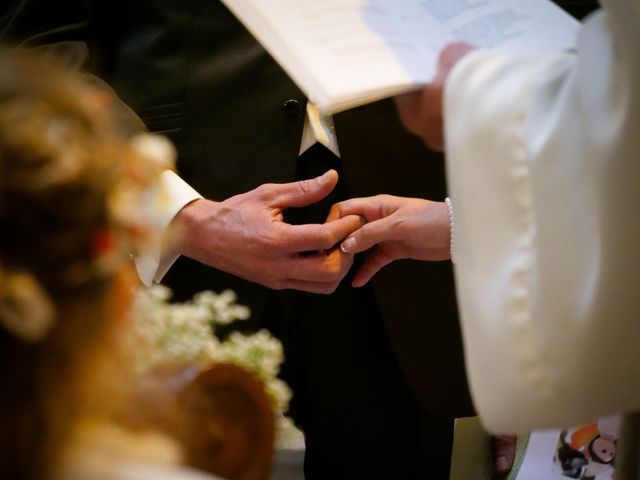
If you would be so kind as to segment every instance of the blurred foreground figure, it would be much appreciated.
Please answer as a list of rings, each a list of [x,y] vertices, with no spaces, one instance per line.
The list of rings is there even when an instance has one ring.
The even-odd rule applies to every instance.
[[[203,416],[182,423],[199,442],[182,449],[171,437],[153,430],[124,428],[116,419],[130,417],[135,378],[132,367],[134,340],[127,313],[136,276],[131,270],[129,253],[149,242],[147,223],[155,204],[148,192],[168,165],[157,152],[170,152],[165,143],[148,136],[131,136],[114,128],[111,97],[52,65],[32,57],[0,51],[0,378],[3,384],[0,395],[0,478],[25,480],[44,479],[84,480],[99,479],[212,479],[216,477],[180,466],[184,460],[209,468],[217,455],[198,454],[210,444],[210,417],[217,414],[205,405],[216,405],[225,421],[215,423],[224,434],[227,419],[247,417],[262,428],[251,439],[266,448],[262,468],[238,470],[236,455],[244,466],[252,463],[240,451],[226,452],[227,462],[217,461],[237,478],[249,480],[267,477],[274,423],[267,406],[265,423],[259,405],[259,388],[229,367],[214,374],[191,372],[195,387],[185,387],[181,401]],[[180,413],[172,409],[164,420],[177,425]],[[239,414],[239,399],[250,407]],[[237,396],[233,388],[249,392]],[[218,446],[225,444],[218,434]]]
[[[287,75],[219,0],[135,0],[125,3],[94,0],[9,0],[5,16],[0,15],[0,30],[5,40],[29,48],[41,48],[72,61],[73,51],[89,53],[86,69],[104,79],[153,131],[168,135],[178,148],[178,173],[205,198],[175,205],[175,222],[188,232],[176,252],[182,255],[163,278],[169,262],[147,262],[141,279],[163,281],[181,302],[204,290],[233,289],[253,314],[246,328],[266,328],[282,341],[285,353],[281,376],[294,391],[289,413],[305,434],[305,475],[307,479],[403,478],[448,480],[454,417],[473,414],[466,383],[450,262],[399,264],[377,277],[370,288],[355,290],[343,278],[354,259],[333,246],[360,225],[360,220],[324,223],[331,205],[339,200],[382,192],[442,199],[446,196],[442,156],[428,150],[398,123],[393,101],[383,101],[337,115],[334,119],[336,146],[310,141],[304,131],[322,139],[333,131],[328,122],[314,122],[313,108]],[[330,170],[336,170],[323,180],[308,182]],[[329,293],[318,295],[292,289]]]

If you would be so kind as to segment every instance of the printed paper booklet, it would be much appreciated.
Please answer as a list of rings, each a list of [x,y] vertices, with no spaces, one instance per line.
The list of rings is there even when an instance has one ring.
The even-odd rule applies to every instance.
[[[531,53],[556,52],[574,48],[580,23],[549,0],[222,0],[314,103],[325,113],[334,113],[417,88],[431,80],[435,72],[438,55],[443,46],[453,41],[464,41],[479,47]]]

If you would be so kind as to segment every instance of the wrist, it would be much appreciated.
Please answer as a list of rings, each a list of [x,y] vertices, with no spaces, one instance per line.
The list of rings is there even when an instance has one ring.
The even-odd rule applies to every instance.
[[[196,259],[199,257],[198,252],[198,240],[203,236],[201,232],[203,224],[207,226],[207,230],[206,235],[212,244],[215,239],[216,235],[212,235],[209,230],[213,229],[216,222],[212,221],[218,206],[218,202],[211,201],[206,199],[200,198],[186,204],[175,216],[170,227],[171,234],[170,239],[173,251],[177,254]]]

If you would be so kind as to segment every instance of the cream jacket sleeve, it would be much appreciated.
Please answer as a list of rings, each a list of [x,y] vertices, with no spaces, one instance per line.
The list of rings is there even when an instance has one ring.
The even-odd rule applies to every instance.
[[[468,372],[474,401],[485,426],[493,432],[524,432],[532,429],[577,424],[609,413],[640,409],[640,0],[602,0],[603,9],[587,20],[580,34],[577,52],[544,56],[511,56],[496,52],[474,52],[456,66],[447,84],[445,97],[446,141],[450,193],[454,209],[455,267]]]

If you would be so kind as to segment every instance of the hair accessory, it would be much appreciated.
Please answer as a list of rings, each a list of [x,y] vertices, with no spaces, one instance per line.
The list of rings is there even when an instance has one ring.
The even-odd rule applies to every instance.
[[[156,182],[162,172],[174,167],[176,154],[173,145],[163,136],[145,133],[136,135],[129,140],[128,146],[137,161],[127,162],[121,179],[111,189],[107,198],[110,220],[110,224],[95,232],[92,244],[93,254],[93,261],[91,265],[92,276],[112,272],[124,261],[130,261],[140,249],[144,250],[150,244],[161,243],[162,239],[156,238],[155,231],[151,226],[154,218],[149,206],[154,197]]]
[[[33,275],[25,271],[13,272],[8,272],[0,267],[0,324],[7,330],[27,343],[37,343],[43,340],[54,325],[57,312],[54,304],[47,293]]]

